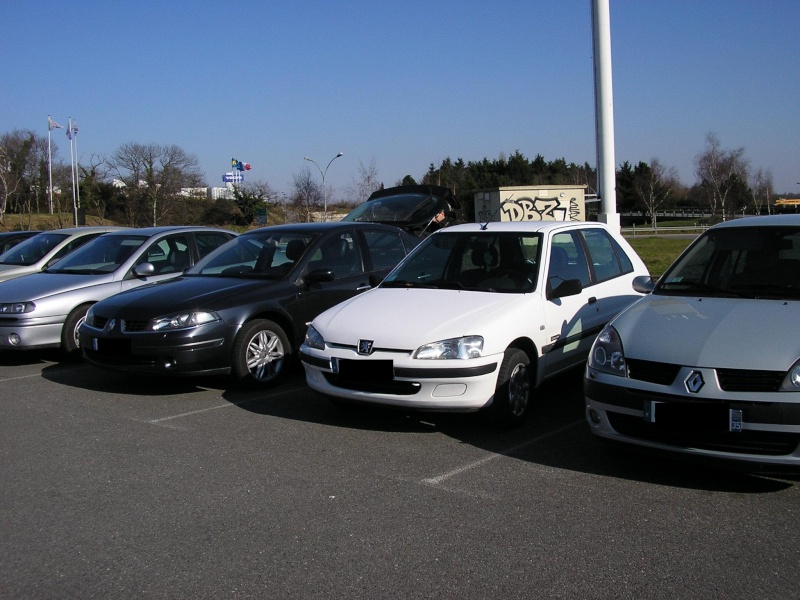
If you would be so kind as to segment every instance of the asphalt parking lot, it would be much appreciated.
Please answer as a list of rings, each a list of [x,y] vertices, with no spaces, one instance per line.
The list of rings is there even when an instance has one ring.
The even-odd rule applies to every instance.
[[[300,372],[271,392],[229,390],[227,379],[163,380],[106,373],[77,361],[33,353],[0,355],[0,495],[0,597],[13,598],[799,598],[800,506],[797,478],[748,475],[619,451],[593,439],[584,423],[580,371],[547,383],[526,426],[509,432],[492,429],[477,415],[421,415],[382,410],[341,410],[305,388]]]

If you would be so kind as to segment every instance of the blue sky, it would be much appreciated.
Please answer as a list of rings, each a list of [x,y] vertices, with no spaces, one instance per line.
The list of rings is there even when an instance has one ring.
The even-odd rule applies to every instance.
[[[312,156],[322,168],[340,150],[345,155],[332,164],[326,178],[338,199],[357,177],[360,164],[376,163],[379,179],[389,187],[408,174],[419,180],[430,166],[448,157],[477,161],[519,151],[528,156],[595,164],[590,0],[403,1],[195,1],[33,0],[0,3],[0,74],[0,132],[29,128],[46,135],[47,114],[64,126],[69,116],[79,123],[78,149],[81,160],[109,155],[125,142],[175,144],[198,157],[209,184],[218,186],[233,157],[253,165],[247,179],[267,181],[276,191],[289,193],[293,176],[311,167],[302,157]],[[694,162],[712,131],[727,150],[743,147],[753,169],[771,169],[777,192],[800,193],[800,0],[610,0],[617,164],[658,159],[668,167],[675,167],[684,183],[695,183]],[[62,130],[54,132],[64,162],[69,149]]]

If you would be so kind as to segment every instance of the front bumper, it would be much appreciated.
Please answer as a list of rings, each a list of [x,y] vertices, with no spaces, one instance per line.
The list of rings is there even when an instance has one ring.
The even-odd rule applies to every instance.
[[[223,325],[202,326],[195,329],[155,333],[134,333],[123,335],[112,335],[84,324],[79,331],[80,345],[86,360],[93,365],[114,371],[166,375],[197,375],[228,374],[231,368],[232,337]]]
[[[660,385],[612,376],[587,367],[584,388],[586,404],[586,417],[592,433],[606,439],[679,454],[751,464],[800,467],[800,392],[724,392],[708,377],[709,389],[705,394],[687,393],[681,375],[670,385]]]
[[[496,388],[498,363],[503,357],[489,356],[471,360],[412,360],[408,353],[376,352],[368,357],[360,357],[353,351],[337,349],[330,353],[323,353],[303,345],[300,350],[300,356],[306,375],[307,384],[314,390],[327,395],[348,400],[433,411],[470,412],[490,405]],[[338,367],[346,362],[350,368],[350,374]]]
[[[25,350],[60,347],[61,341],[61,336],[66,315],[54,317],[20,318],[3,318],[0,322],[0,350]]]

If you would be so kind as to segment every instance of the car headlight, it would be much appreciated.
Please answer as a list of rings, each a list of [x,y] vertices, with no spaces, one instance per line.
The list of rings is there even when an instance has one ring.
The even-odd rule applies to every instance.
[[[196,310],[184,312],[151,320],[151,329],[155,331],[193,328],[197,326],[215,321],[220,320],[219,316],[215,313],[211,311]]]
[[[35,304],[32,302],[19,302],[17,303],[6,303],[0,304],[0,314],[20,314],[32,312],[35,308]]]
[[[306,333],[304,341],[305,345],[311,348],[319,350],[325,350],[325,342],[322,336],[314,327],[310,325]]]
[[[591,349],[588,361],[589,367],[599,371],[623,377],[627,377],[628,373],[622,343],[619,335],[615,328],[611,326],[606,326],[597,337]]]
[[[481,357],[482,353],[484,340],[482,336],[467,336],[463,337],[447,339],[426,344],[420,347],[413,353],[412,358],[419,359],[439,360],[452,359],[468,359]]]
[[[792,367],[787,374],[780,389],[782,391],[800,391],[800,360],[798,360]]]

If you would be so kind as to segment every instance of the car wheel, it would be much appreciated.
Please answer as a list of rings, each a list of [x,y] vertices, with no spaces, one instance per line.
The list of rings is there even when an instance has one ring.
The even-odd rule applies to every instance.
[[[84,321],[90,304],[84,304],[72,310],[66,318],[62,331],[61,340],[61,348],[67,353],[73,353],[78,351],[80,346],[79,341],[78,330],[80,326]]]
[[[249,384],[270,385],[281,379],[288,367],[287,363],[291,353],[291,346],[283,329],[273,321],[260,319],[246,323],[239,332],[234,343],[232,371],[237,380]]]
[[[526,418],[530,404],[531,388],[530,384],[531,378],[530,361],[528,355],[520,349],[514,348],[509,348],[505,352],[499,372],[494,399],[490,408],[490,412],[497,423],[505,427],[512,427],[520,425]]]

